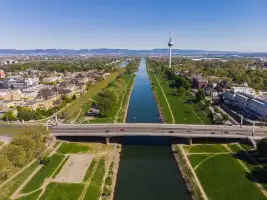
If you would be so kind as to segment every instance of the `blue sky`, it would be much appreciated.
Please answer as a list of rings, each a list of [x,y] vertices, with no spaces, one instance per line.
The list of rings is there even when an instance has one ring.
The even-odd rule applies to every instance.
[[[267,0],[147,0],[29,0],[1,0],[0,5],[1,9],[0,14],[0,48],[32,49],[33,48],[68,48],[72,49],[87,48],[118,48],[141,49],[166,48],[169,35],[169,29],[173,29],[173,36],[174,48],[187,49],[226,50],[249,51],[263,51],[267,52]]]

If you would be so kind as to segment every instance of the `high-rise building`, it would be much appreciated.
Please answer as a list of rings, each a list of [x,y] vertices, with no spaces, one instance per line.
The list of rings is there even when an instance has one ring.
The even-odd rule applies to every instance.
[[[172,57],[171,52],[172,54],[171,50],[173,45],[172,40],[172,33],[170,30],[170,39],[168,43],[169,49],[169,68],[171,68],[171,55]]]

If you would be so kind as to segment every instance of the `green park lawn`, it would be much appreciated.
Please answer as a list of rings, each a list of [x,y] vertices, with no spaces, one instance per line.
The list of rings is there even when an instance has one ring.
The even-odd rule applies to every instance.
[[[69,142],[68,143],[64,143],[58,148],[57,152],[63,154],[72,154],[83,153],[87,153],[89,150],[90,149],[89,146],[83,145],[77,143],[73,143]]]
[[[198,154],[200,155],[196,154],[191,154],[193,155],[188,155],[188,157],[190,161],[192,167],[194,168],[200,163],[204,160],[213,155],[211,154]]]
[[[84,199],[87,200],[98,200],[98,199],[100,195],[100,188],[104,177],[105,171],[105,160],[103,159],[101,159],[95,172],[92,179],[90,184],[86,192],[85,197]]]
[[[170,110],[163,94],[159,85],[157,81],[154,73],[150,70],[148,70],[148,75],[149,75],[152,86],[152,88],[156,98],[156,100],[159,104],[159,108],[163,116],[165,122],[170,123],[172,123],[172,118]]]
[[[96,159],[93,159],[90,164],[90,166],[89,166],[83,179],[83,182],[86,182],[90,176],[93,169],[96,163]]]
[[[237,153],[241,151],[242,150],[238,144],[228,144],[228,146],[232,151],[233,152]]]
[[[18,187],[26,180],[39,165],[39,161],[36,161],[27,168],[21,172],[16,176],[13,178],[0,188],[0,200],[7,200],[10,195],[12,195],[13,191],[14,193]]]
[[[261,200],[266,199],[262,192],[259,189],[255,183],[246,177],[247,172],[245,170],[240,164],[232,155],[228,154],[217,155],[212,157],[213,158],[208,159],[200,165],[198,167],[195,171],[209,199],[210,200],[224,200],[228,199],[243,200],[256,200],[254,199]],[[201,162],[201,159],[198,160]],[[193,164],[196,165],[196,163]]]
[[[40,200],[78,200],[80,196],[84,186],[83,184],[75,184],[57,183],[49,183],[44,193],[41,197]]]
[[[42,191],[41,189],[38,190],[28,195],[21,197],[15,200],[34,200],[38,199],[38,198]]]
[[[189,153],[219,153],[228,152],[228,151],[225,147],[220,144],[205,144],[203,145],[193,145],[188,149]]]
[[[50,177],[59,165],[64,158],[64,156],[63,155],[55,154],[52,157],[51,161],[46,165],[42,166],[42,167],[32,178],[26,185],[22,190],[23,193],[27,193],[35,190],[41,187],[45,179]]]
[[[160,73],[156,74],[155,74],[164,92],[169,103],[175,119],[175,123],[200,124],[212,124],[212,120],[208,115],[209,112],[208,109],[202,110],[197,106],[194,100],[194,96],[190,93],[183,97],[176,96],[172,95],[172,91],[173,89],[169,85],[173,82],[168,80],[164,74]],[[159,97],[161,96],[157,93],[161,92],[161,91],[158,84],[154,84],[156,85],[155,91],[157,94],[158,99],[162,108],[163,108],[164,116],[170,116],[170,115],[167,110],[165,97]],[[153,77],[152,72],[148,72],[150,73],[150,77]],[[166,117],[168,122],[170,119],[170,117]],[[152,79],[152,80],[153,85],[156,81]]]
[[[70,156],[66,156],[63,161],[62,161],[60,165],[55,172],[52,177],[54,179],[56,177],[63,167],[68,160]]]

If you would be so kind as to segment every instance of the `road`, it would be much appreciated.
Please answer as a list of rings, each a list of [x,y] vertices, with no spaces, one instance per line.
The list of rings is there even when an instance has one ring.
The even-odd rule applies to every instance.
[[[51,126],[51,133],[57,136],[99,136],[103,137],[122,136],[146,135],[155,136],[166,136],[189,137],[203,137],[226,138],[245,138],[251,136],[254,131],[253,137],[256,139],[260,139],[266,136],[267,128],[255,127],[253,132],[253,126],[243,126],[241,129],[239,126],[209,125],[197,125],[175,124],[139,124],[128,123],[126,124],[66,124],[62,124],[55,126]]]

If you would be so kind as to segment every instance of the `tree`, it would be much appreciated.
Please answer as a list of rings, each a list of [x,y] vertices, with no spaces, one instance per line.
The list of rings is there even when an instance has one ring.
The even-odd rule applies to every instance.
[[[229,116],[226,114],[222,114],[222,120],[226,122],[227,121],[229,120]]]
[[[178,94],[178,91],[176,87],[174,87],[172,91],[172,95],[175,96],[179,95]]]
[[[177,92],[179,96],[183,97],[185,95],[186,91],[187,90],[183,87],[180,87]]]
[[[196,94],[196,101],[198,102],[202,100],[204,100],[205,96],[205,94],[203,90],[201,89],[200,88]]]
[[[73,100],[77,99],[76,95],[74,94],[73,93],[72,98]]]
[[[15,121],[17,119],[13,112],[11,111],[9,111],[5,113],[3,117],[3,120],[6,121]]]
[[[32,159],[36,154],[36,152],[37,148],[36,150],[37,145],[36,141],[33,140],[33,139],[26,135],[17,135],[13,138],[12,143],[13,144],[14,144],[23,148],[26,154],[27,158],[28,159]]]
[[[107,116],[109,110],[112,109],[112,102],[109,98],[105,97],[103,98],[102,98],[98,101],[98,105],[101,117],[102,116]]]
[[[0,180],[4,180],[8,178],[9,178],[10,174],[11,175],[13,167],[11,163],[7,157],[6,155],[2,154],[0,154]]]
[[[258,142],[257,147],[257,151],[260,157],[265,158],[267,157],[267,138],[264,138]]]
[[[9,144],[11,145],[6,146],[3,151],[5,155],[6,155],[8,159],[12,164],[13,166],[18,167],[22,167],[26,162],[27,161],[26,154],[23,148],[19,146],[13,144]]]

